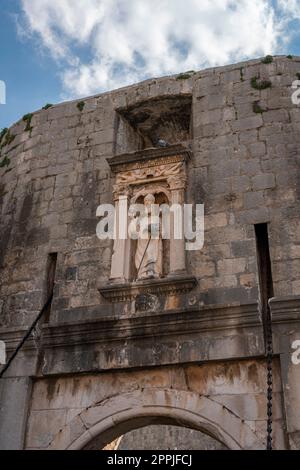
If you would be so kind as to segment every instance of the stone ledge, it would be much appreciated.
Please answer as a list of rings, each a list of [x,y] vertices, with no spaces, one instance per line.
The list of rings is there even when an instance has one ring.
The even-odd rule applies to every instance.
[[[4,341],[6,345],[7,352],[14,351],[27,332],[30,326],[20,326],[18,327],[7,327],[9,328],[1,327],[0,330],[0,340]],[[22,350],[36,349],[36,345],[32,334],[27,340],[22,347]]]
[[[159,331],[159,337],[185,334],[192,335],[205,332],[224,331],[229,329],[261,327],[258,313],[257,304],[246,304],[239,306],[225,306],[199,309],[191,308],[155,313],[151,315],[127,317],[123,318],[107,317],[88,321],[48,324],[43,325],[43,346],[47,348],[79,344],[102,343],[125,339],[152,338],[156,336]]]
[[[247,305],[207,309],[186,309],[155,313],[151,315],[137,316],[125,318],[101,319],[77,323],[54,324],[44,325],[42,346],[44,353],[44,358],[42,368],[39,373],[44,376],[60,374],[81,373],[119,369],[126,369],[208,361],[226,359],[257,357],[264,355],[263,336],[263,331],[258,315],[256,303]]]
[[[198,307],[156,312],[149,314],[125,317],[104,315],[92,320],[63,323],[43,324],[39,350],[44,352],[43,369],[37,375],[51,375],[61,373],[68,374],[78,372],[85,372],[184,363],[264,356],[262,327],[256,303],[242,305]],[[295,297],[274,298],[270,302],[273,313],[274,334],[284,335],[284,324],[300,324],[300,297]],[[18,341],[24,335],[25,327],[0,329],[1,338],[9,343],[9,350],[14,349]],[[34,340],[30,338],[28,345],[24,345],[25,350],[34,348]],[[13,368],[12,375],[18,375]],[[25,356],[28,364],[29,355]],[[32,376],[37,373],[32,369]],[[24,361],[22,354],[19,360]]]
[[[147,149],[129,153],[117,155],[117,156],[107,159],[107,161],[113,173],[115,173],[123,169],[129,165],[145,162],[149,163],[149,162],[168,157],[172,157],[181,156],[183,160],[188,160],[191,155],[191,150],[184,146],[179,144],[180,145],[171,145],[167,147],[153,148],[149,148]]]
[[[274,324],[287,323],[300,322],[300,296],[287,296],[285,297],[275,297],[270,299],[269,303],[272,315],[272,321]]]
[[[130,283],[109,283],[105,285],[99,285],[98,288],[100,293],[105,299],[115,303],[120,302],[124,302],[134,300],[138,295],[143,294],[170,295],[182,294],[190,291],[195,288],[198,282],[195,276],[181,275],[157,279],[150,279],[137,281]]]

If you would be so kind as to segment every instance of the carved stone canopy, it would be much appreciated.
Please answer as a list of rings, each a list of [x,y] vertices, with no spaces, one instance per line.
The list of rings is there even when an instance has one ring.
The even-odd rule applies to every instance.
[[[114,187],[114,195],[116,200],[121,195],[126,195],[131,198],[137,191],[138,186],[151,184],[151,188],[155,189],[159,182],[164,182],[164,186],[170,190],[177,189],[184,189],[186,184],[186,173],[185,166],[186,162],[190,157],[190,150],[180,145],[175,145],[164,148],[154,148],[116,156],[107,160],[111,168],[112,172],[116,175],[116,179]]]

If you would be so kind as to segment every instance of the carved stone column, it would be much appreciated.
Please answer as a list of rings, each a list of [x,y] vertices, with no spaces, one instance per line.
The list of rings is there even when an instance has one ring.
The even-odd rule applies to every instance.
[[[111,273],[110,280],[116,282],[127,282],[130,277],[130,260],[131,256],[130,249],[130,241],[128,238],[128,208],[130,200],[130,192],[129,190],[119,186],[115,186],[114,190],[115,212],[114,235],[115,235],[112,259],[111,262]]]
[[[167,181],[171,192],[171,205],[178,205],[182,208],[177,214],[173,211],[171,211],[170,218],[171,229],[170,231],[171,235],[170,242],[170,269],[169,276],[180,275],[186,273],[186,259],[185,248],[184,225],[184,207],[185,197],[186,179],[185,175],[170,176]],[[175,226],[181,234],[181,239],[175,239]]]

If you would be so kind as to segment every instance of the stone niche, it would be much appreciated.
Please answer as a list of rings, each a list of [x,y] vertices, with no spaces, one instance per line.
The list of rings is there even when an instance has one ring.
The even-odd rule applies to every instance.
[[[160,96],[133,104],[133,105],[116,109],[117,121],[115,154],[120,154],[155,147],[160,139],[164,140],[170,145],[186,143],[191,140],[192,106],[192,96],[189,94],[179,94],[181,95],[164,96]]]
[[[126,217],[126,226],[130,226],[130,215],[127,209],[133,204],[145,204],[147,212],[147,199],[151,204],[162,205],[184,204],[186,185],[186,166],[191,154],[187,148],[181,145],[173,145],[163,148],[153,148],[113,157],[107,160],[115,179],[114,190],[115,214],[115,231],[117,235],[115,239],[111,263],[111,272],[109,282],[105,285],[99,285],[99,290],[103,297],[113,302],[127,302],[134,301],[135,311],[145,312],[158,310],[162,307],[161,296],[169,298],[188,292],[196,286],[197,282],[194,276],[188,275],[186,265],[185,238],[177,239],[174,235],[174,223],[178,223],[173,212],[170,212],[170,239],[164,239],[159,230],[156,238],[148,240],[133,239],[119,236],[119,227],[125,222],[119,218]],[[183,217],[179,223],[183,224]]]

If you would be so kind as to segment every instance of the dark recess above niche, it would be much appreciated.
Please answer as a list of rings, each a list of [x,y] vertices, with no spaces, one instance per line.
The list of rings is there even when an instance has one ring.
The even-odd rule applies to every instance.
[[[120,108],[116,110],[124,124],[130,127],[138,135],[140,142],[140,148],[157,147],[159,138],[164,141],[169,145],[185,142],[191,140],[191,121],[192,95],[182,94],[181,95],[156,97],[152,99],[140,102],[125,108]],[[123,150],[128,150],[123,147]]]

